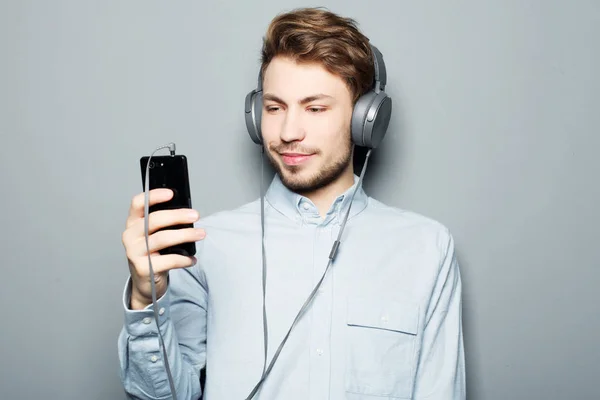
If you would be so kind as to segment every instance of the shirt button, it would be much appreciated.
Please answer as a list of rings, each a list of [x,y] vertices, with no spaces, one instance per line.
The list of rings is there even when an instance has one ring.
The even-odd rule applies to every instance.
[[[303,205],[303,209],[305,210],[309,210],[310,206],[308,203],[304,203]]]
[[[160,307],[159,314],[159,315],[163,315],[165,312],[165,310],[163,306],[161,309]]]
[[[156,355],[152,355],[151,358],[151,360],[154,364],[158,359],[158,357]]]
[[[389,320],[388,316],[383,316],[381,319],[382,322],[384,323],[388,323],[389,321]]]
[[[322,287],[321,286],[318,290],[318,293],[321,294],[325,292],[325,289]]]
[[[151,323],[151,319],[150,317],[146,317],[143,319],[143,323],[145,324],[149,324]]]
[[[317,349],[316,351],[317,355],[321,356],[323,354],[323,350],[321,349]]]

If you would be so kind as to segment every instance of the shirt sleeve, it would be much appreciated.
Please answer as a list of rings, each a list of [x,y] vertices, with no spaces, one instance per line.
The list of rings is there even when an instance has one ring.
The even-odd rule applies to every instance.
[[[423,337],[422,347],[417,370],[414,400],[462,400],[466,399],[465,367],[462,324],[462,284],[452,236],[448,232],[442,245],[445,249],[435,282],[427,311]]]
[[[201,398],[200,373],[206,362],[206,325],[207,293],[205,281],[198,268],[194,266],[186,269],[174,269],[169,272],[169,282],[167,291],[157,302],[159,318],[158,325],[164,341],[170,369],[178,399],[194,400]],[[134,399],[145,400],[154,400],[171,398],[171,392],[160,343],[152,304],[142,310],[131,310],[128,305],[131,292],[131,278],[128,278],[123,295],[124,316],[125,320],[118,339],[118,352],[120,363],[120,376],[125,392]]]

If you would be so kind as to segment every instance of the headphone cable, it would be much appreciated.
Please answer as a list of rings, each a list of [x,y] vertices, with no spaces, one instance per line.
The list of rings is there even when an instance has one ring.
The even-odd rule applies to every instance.
[[[171,143],[158,147],[149,157],[146,166],[144,189],[145,196],[144,205],[144,226],[145,240],[148,258],[148,263],[151,287],[152,301],[155,321],[158,332],[159,340],[163,355],[164,363],[173,400],[177,400],[176,391],[172,375],[170,368],[163,337],[159,325],[159,321],[156,290],[155,285],[155,275],[153,270],[149,247],[149,169],[151,158],[156,152],[162,149],[168,148],[171,156],[175,155],[175,143]]]
[[[267,360],[268,344],[268,329],[266,307],[266,276],[267,272],[266,263],[265,234],[265,216],[263,211],[264,209],[264,153],[265,151],[264,146],[261,146],[261,179],[260,183],[261,203],[261,232],[262,254],[262,286],[263,294],[262,292],[263,302],[263,321],[264,343],[264,360],[262,376],[263,378],[265,376]]]

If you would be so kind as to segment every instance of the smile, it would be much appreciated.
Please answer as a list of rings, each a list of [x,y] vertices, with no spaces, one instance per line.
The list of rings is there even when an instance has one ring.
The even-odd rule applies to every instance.
[[[289,153],[282,153],[281,156],[284,163],[288,165],[299,165],[305,162],[313,156],[313,154],[290,153]]]

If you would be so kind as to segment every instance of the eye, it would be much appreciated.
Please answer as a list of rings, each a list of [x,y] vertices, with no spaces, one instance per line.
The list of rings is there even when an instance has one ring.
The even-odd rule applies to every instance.
[[[323,107],[311,107],[307,109],[311,112],[309,113],[318,113],[323,112],[327,109]]]
[[[272,112],[270,113],[276,112],[281,108],[277,106],[266,106],[265,108],[267,112]]]

